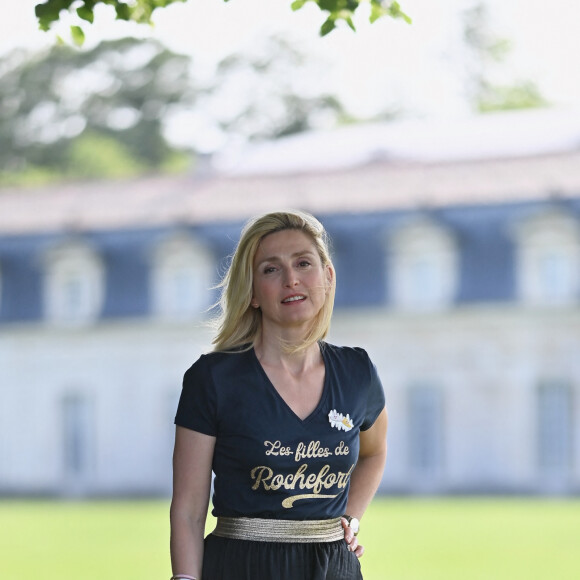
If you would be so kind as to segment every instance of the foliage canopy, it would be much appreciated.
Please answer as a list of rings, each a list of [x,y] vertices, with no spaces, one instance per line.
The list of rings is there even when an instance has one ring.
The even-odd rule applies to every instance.
[[[49,50],[33,54],[17,51],[0,58],[0,142],[0,184],[37,184],[64,179],[85,179],[132,176],[150,171],[176,171],[185,168],[196,153],[211,151],[229,141],[270,139],[335,123],[345,115],[339,99],[321,89],[305,91],[301,80],[318,77],[320,67],[313,58],[307,58],[292,43],[273,37],[254,43],[249,51],[238,51],[221,60],[210,78],[199,77],[192,57],[174,53],[156,41],[130,38],[105,41],[90,50],[79,50],[67,45],[54,45]],[[292,74],[299,69],[302,75]]]
[[[95,6],[101,4],[110,5],[115,9],[117,20],[134,21],[140,23],[151,23],[151,18],[155,10],[177,2],[183,2],[187,0],[47,0],[36,5],[35,10],[41,30],[48,30],[54,22],[59,21],[62,12],[76,12],[79,18],[89,23],[93,23]],[[410,23],[410,18],[402,11],[399,3],[395,0],[292,0],[291,7],[294,11],[301,9],[307,2],[312,2],[317,5],[326,17],[320,29],[320,34],[325,35],[332,31],[340,20],[344,20],[354,31],[353,17],[356,11],[363,2],[369,2],[371,6],[370,21],[373,22],[382,17],[387,16],[394,18],[400,18]],[[78,44],[82,44],[84,40],[84,33],[81,26],[72,26],[71,30],[74,41]]]
[[[176,151],[165,140],[163,132],[163,118],[173,110],[193,105],[196,93],[189,75],[190,58],[172,52],[153,40],[143,41],[126,38],[102,43],[89,51],[79,51],[67,46],[53,46],[49,52],[30,56],[15,52],[0,60],[0,136],[5,146],[0,151],[0,183],[9,174],[36,171],[39,181],[51,174],[61,174],[77,177],[122,176],[162,168]]]

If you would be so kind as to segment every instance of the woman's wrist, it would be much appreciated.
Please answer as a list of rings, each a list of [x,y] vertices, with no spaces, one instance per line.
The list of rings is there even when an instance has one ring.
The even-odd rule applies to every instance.
[[[346,519],[349,526],[352,529],[355,536],[359,534],[360,528],[360,522],[358,518],[351,516],[347,514],[345,514],[342,516]]]

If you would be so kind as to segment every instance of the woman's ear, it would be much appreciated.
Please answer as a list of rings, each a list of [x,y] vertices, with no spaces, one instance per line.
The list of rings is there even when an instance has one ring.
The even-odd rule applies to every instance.
[[[326,293],[328,293],[331,289],[334,278],[334,270],[332,266],[331,265],[327,265],[325,275],[326,273]]]

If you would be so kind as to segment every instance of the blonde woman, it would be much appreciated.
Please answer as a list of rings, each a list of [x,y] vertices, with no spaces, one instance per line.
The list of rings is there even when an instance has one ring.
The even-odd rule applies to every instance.
[[[222,284],[221,311],[213,352],[201,356],[185,374],[176,420],[171,517],[171,553],[173,578],[215,580],[351,580],[362,578],[359,560],[364,548],[358,542],[359,523],[380,482],[386,458],[387,417],[383,390],[375,369],[364,349],[340,347],[324,342],[332,315],[336,282],[325,230],[318,220],[302,211],[268,213],[247,223]],[[216,529],[204,539],[204,529],[214,471],[213,514],[218,517]]]

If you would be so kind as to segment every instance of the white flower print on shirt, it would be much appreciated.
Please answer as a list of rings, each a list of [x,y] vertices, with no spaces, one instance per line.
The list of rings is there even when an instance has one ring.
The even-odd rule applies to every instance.
[[[354,426],[350,417],[349,414],[344,415],[340,413],[335,410],[331,410],[328,415],[331,426],[339,430],[350,431]]]

